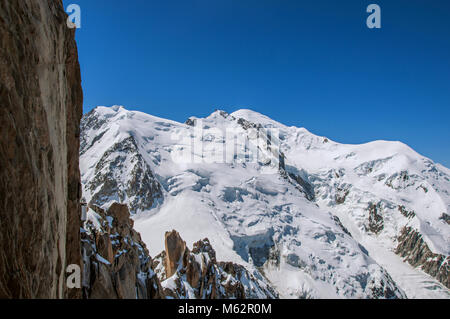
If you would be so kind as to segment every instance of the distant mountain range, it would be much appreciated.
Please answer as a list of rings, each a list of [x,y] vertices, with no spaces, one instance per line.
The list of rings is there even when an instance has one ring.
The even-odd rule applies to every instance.
[[[256,298],[450,298],[449,262],[450,246],[450,170],[422,156],[401,142],[378,141],[361,145],[344,145],[311,133],[304,128],[288,127],[254,111],[242,110],[229,114],[223,111],[216,111],[206,118],[192,118],[180,123],[115,106],[96,108],[84,116],[81,123],[80,166],[84,201],[106,211],[116,202],[127,205],[134,221],[134,227],[141,235],[150,255],[165,259],[160,253],[167,250],[167,232],[176,229],[188,247],[212,245],[218,260],[231,263],[242,272],[231,271],[233,280],[241,281],[243,294]],[[204,297],[199,281],[183,277],[184,272],[159,271],[155,270],[162,289],[173,290],[165,296],[200,298]],[[183,250],[186,259],[209,258],[205,251],[194,247],[193,252]],[[225,270],[220,280],[215,277],[216,286],[227,286]],[[226,264],[209,265],[223,271]],[[227,292],[224,296],[236,296],[236,292]],[[187,261],[180,269],[189,269]]]

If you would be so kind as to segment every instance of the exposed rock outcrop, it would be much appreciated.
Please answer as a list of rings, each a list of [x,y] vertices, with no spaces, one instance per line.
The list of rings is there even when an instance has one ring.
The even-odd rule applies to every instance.
[[[94,299],[157,299],[164,298],[170,299],[189,298],[193,299],[240,298],[274,298],[278,295],[265,281],[260,274],[252,274],[242,266],[229,262],[217,262],[214,250],[207,239],[195,243],[192,251],[187,248],[186,244],[176,231],[166,233],[165,240],[165,250],[153,259],[149,255],[148,251],[139,234],[133,228],[133,223],[126,205],[114,203],[107,211],[90,204],[82,232],[82,247],[84,263],[83,290],[83,298]]]
[[[0,199],[0,298],[73,298],[81,296],[81,290],[65,288],[66,265],[81,264],[79,228],[80,224],[80,182],[78,156],[79,150],[79,125],[82,112],[82,97],[81,80],[73,29],[69,29],[66,24],[67,17],[61,0],[20,1],[0,1]]]
[[[338,186],[336,190],[335,200],[338,205],[345,203],[346,199],[350,192],[350,187],[349,185],[346,185],[342,186]]]
[[[380,213],[381,208],[381,203],[376,204],[372,203],[369,203],[368,212],[369,210],[368,225],[368,230],[374,234],[378,234],[383,230],[384,226],[384,221],[383,217]]]
[[[412,228],[410,227],[404,227],[401,232],[400,236],[398,238],[398,245],[396,249],[396,253],[403,257],[410,264],[415,267],[421,267],[424,271],[437,279],[448,288],[450,288],[450,257],[433,253],[423,239],[421,234]]]
[[[440,220],[442,220],[446,223],[450,225],[450,215],[449,215],[445,213],[443,213],[440,218]]]
[[[171,233],[166,233],[165,240],[165,258],[164,262],[166,271],[166,277],[168,278],[172,276],[176,272],[182,257],[184,257],[184,253],[186,252],[186,243],[183,241],[178,233],[174,231],[170,232]]]
[[[398,209],[400,213],[404,216],[409,219],[414,218],[416,215],[414,211],[410,211],[405,208],[406,207],[402,205],[398,205]]]
[[[344,232],[345,233],[350,236],[352,237],[351,233],[348,230],[345,226],[343,226],[342,222],[340,220],[337,216],[333,216],[333,218],[336,223]]]
[[[241,299],[258,298],[276,298],[277,294],[266,282],[264,278],[257,272],[252,274],[242,266],[231,262],[218,262],[216,259],[216,254],[208,239],[205,239],[194,243],[192,251],[187,248],[186,244],[176,231],[166,232],[165,241],[166,250],[154,258],[153,266],[161,283],[163,290],[163,294],[166,298],[215,299],[224,299],[237,298]]]
[[[134,136],[129,136],[118,141],[107,150],[95,166],[95,174],[88,180],[84,180],[84,186],[83,193],[87,198],[88,202],[98,206],[102,206],[115,201],[123,203],[127,203],[131,213],[133,214],[150,209],[163,199],[161,186],[147,163],[144,159],[139,149],[139,144]],[[83,116],[81,123],[81,144],[80,153],[82,157],[92,145],[96,144],[109,130],[107,126],[107,118],[98,117],[95,109]]]
[[[161,298],[161,288],[159,282],[152,268],[152,262],[145,244],[141,240],[140,234],[133,229],[133,222],[130,218],[130,214],[126,205],[114,203],[107,211],[93,205],[90,205],[82,232],[82,248],[84,264],[83,283],[83,298],[94,299],[150,299]]]

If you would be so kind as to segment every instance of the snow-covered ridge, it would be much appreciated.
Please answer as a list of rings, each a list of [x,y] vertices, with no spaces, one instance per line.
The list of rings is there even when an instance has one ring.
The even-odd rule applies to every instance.
[[[260,269],[283,297],[389,297],[402,297],[406,295],[413,297],[449,297],[448,290],[423,272],[404,263],[394,253],[398,245],[397,238],[406,227],[417,230],[431,253],[448,259],[450,243],[450,227],[446,220],[450,206],[450,187],[449,170],[420,155],[402,143],[378,141],[361,145],[344,145],[313,134],[303,128],[288,127],[254,111],[242,110],[229,114],[218,110],[205,119],[192,117],[184,124],[116,107],[98,107],[83,117],[82,124],[81,151],[81,168],[84,198],[106,207],[113,201],[127,203],[135,216],[136,226],[153,255],[163,250],[161,239],[166,231],[177,229],[190,246],[200,238],[209,238],[220,260],[237,262],[251,269]],[[221,132],[231,129],[243,138],[237,138],[235,151],[244,150],[251,156],[248,145],[255,131],[262,132],[262,128],[275,129],[279,133],[277,154],[255,161],[245,161],[242,157],[226,156],[224,161],[214,161],[210,150],[219,148],[226,143]],[[417,285],[410,287],[395,269],[406,267],[417,276]],[[426,270],[430,273],[438,272],[441,282],[449,265],[442,262],[438,265],[428,263]],[[173,157],[180,149],[189,150],[191,161],[177,162]],[[258,146],[262,149],[272,146],[273,139]],[[190,145],[193,141],[202,145],[201,151]],[[432,290],[420,282],[434,282]],[[269,175],[266,168],[271,166],[277,168]],[[185,145],[179,136],[190,137]],[[195,133],[201,124],[202,134]]]

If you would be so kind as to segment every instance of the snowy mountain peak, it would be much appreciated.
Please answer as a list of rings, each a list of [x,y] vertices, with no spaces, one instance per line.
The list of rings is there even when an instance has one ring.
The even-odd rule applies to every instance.
[[[248,121],[256,124],[260,124],[264,127],[285,128],[286,128],[286,126],[278,122],[273,120],[267,116],[258,112],[248,109],[242,109],[231,113],[231,117],[232,116],[237,119],[242,118]]]
[[[378,141],[360,145],[339,144],[311,133],[305,129],[285,126],[260,113],[243,109],[230,114],[219,110],[204,118],[191,117],[184,124],[117,107],[98,107],[83,117],[81,139],[81,168],[84,198],[90,203],[106,208],[114,202],[126,203],[134,216],[135,224],[153,256],[164,249],[161,239],[168,230],[177,229],[190,247],[200,238],[209,238],[220,260],[241,264],[251,273],[262,272],[282,297],[337,297],[356,298],[449,297],[450,197],[450,176],[447,169],[418,154],[400,142]]]

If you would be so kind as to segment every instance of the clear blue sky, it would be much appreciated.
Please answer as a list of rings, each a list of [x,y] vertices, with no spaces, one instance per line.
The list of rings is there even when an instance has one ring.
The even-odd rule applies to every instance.
[[[408,144],[422,154],[450,168],[450,0],[370,0],[310,0],[306,1],[266,0],[166,0],[162,1],[140,0],[121,1],[91,0],[64,0],[65,6],[71,3],[80,4],[82,11],[82,28],[77,31],[77,37],[85,97],[84,104],[85,113],[97,105],[121,104],[128,108],[183,122],[190,116],[206,116],[218,108],[231,112],[240,108],[251,108],[288,125],[302,126],[317,134],[345,143],[360,143],[378,139],[399,140]],[[371,3],[380,4],[382,11],[382,30],[371,30],[366,27],[366,6]]]

